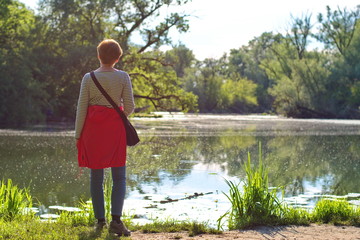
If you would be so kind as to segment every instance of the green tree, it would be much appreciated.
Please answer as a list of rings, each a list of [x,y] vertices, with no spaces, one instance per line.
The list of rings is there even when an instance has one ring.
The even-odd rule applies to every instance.
[[[181,79],[177,77],[176,72],[171,65],[165,63],[163,60],[166,54],[160,51],[155,50],[153,51],[148,51],[142,54],[129,54],[125,60],[133,65],[127,65],[128,69],[132,69],[130,73],[134,88],[134,97],[137,98],[137,104],[148,111],[160,110],[175,111],[179,109],[185,112],[190,111],[196,111],[197,99],[195,95],[189,92],[186,92],[183,88],[183,83]],[[133,51],[137,51],[136,47]]]
[[[248,80],[253,82],[257,85],[255,94],[257,98],[258,102],[258,107],[252,106],[252,111],[261,112],[272,111],[273,97],[268,93],[268,89],[274,84],[273,80],[268,77],[265,71],[261,66],[261,62],[265,59],[271,46],[273,42],[279,41],[279,35],[275,35],[271,33],[263,33],[261,36],[257,37],[252,40],[246,45],[238,49],[231,49],[230,54],[228,58],[228,71],[227,75],[229,76],[235,73]]]
[[[333,64],[331,68],[331,73],[327,86],[329,98],[333,99],[332,100],[332,109],[337,112],[339,117],[354,118],[359,118],[360,116],[359,108],[360,104],[360,94],[359,90],[360,84],[359,80],[360,78],[360,70],[359,72],[360,64],[360,56],[359,52],[360,48],[360,42],[358,39],[360,36],[360,27],[358,26],[354,35],[354,39],[347,49],[344,55],[337,55],[333,57]]]
[[[360,36],[360,28],[359,24],[360,12],[360,5],[356,9],[349,11],[346,9],[341,10],[340,8],[334,11],[327,7],[327,18],[324,20],[321,14],[318,18],[321,24],[319,39],[326,44],[327,47],[331,49],[336,49],[332,57],[331,73],[329,77],[327,85],[328,92],[328,98],[331,99],[331,106],[332,111],[337,113],[338,117],[355,118],[359,118],[360,114],[359,107],[360,103],[359,82],[360,77],[359,64],[360,54],[359,56],[360,44],[359,38]]]
[[[185,73],[185,69],[191,67],[195,62],[195,57],[192,51],[184,45],[182,44],[177,45],[179,46],[174,46],[171,50],[167,51],[166,52],[165,57],[165,61],[168,65],[172,66],[174,70],[175,70],[178,77],[180,78],[184,77]]]
[[[187,0],[176,1],[172,0],[154,0],[150,1],[134,0],[121,1],[117,0],[98,0],[94,1],[86,0],[41,0],[40,5],[40,13],[42,17],[42,32],[45,42],[39,43],[37,51],[49,53],[40,55],[39,62],[47,59],[46,64],[39,72],[39,77],[43,82],[48,83],[46,90],[52,94],[54,101],[49,101],[57,117],[74,118],[75,106],[81,79],[83,74],[98,66],[98,61],[96,57],[96,46],[103,38],[113,38],[119,41],[124,51],[122,58],[117,67],[130,73],[133,81],[136,104],[139,109],[184,110],[182,111],[196,110],[196,100],[192,94],[182,92],[173,69],[164,67],[156,49],[164,44],[172,42],[168,35],[170,30],[176,27],[179,32],[186,32],[188,27],[186,14],[171,13],[165,16],[160,15],[160,10],[171,5],[180,5],[187,4]],[[137,45],[132,42],[132,37],[136,34],[142,36],[144,43]]]
[[[360,4],[354,11],[349,11],[345,8],[341,10],[338,6],[337,10],[332,11],[328,5],[326,9],[327,9],[326,20],[321,12],[318,16],[318,20],[321,24],[319,30],[321,31],[316,36],[319,40],[325,43],[327,47],[332,48],[336,48],[340,54],[345,54],[345,52],[350,45],[353,39],[356,27],[358,20],[360,16]]]
[[[23,4],[13,0],[2,0],[0,6],[0,78],[1,82],[0,95],[0,124],[8,126],[19,126],[29,122],[36,122],[43,119],[42,106],[43,99],[47,95],[42,89],[41,84],[33,77],[32,72],[33,64],[31,43],[33,39],[31,32],[34,26],[35,18],[34,13],[28,10]]]
[[[239,74],[235,73],[228,79],[224,80],[220,90],[222,107],[225,110],[238,113],[246,113],[251,112],[254,107],[258,104],[257,99],[256,92],[257,86],[254,82],[242,77]]]
[[[266,71],[268,76],[276,82],[269,91],[275,98],[274,105],[278,113],[294,117],[331,117],[336,116],[327,108],[329,99],[326,94],[327,90],[326,85],[330,74],[327,65],[331,62],[327,54],[315,50],[311,51],[307,51],[307,46],[311,32],[310,16],[303,16],[303,18],[293,18],[292,27],[288,34],[279,41],[272,44],[268,56],[261,64]]]
[[[192,68],[188,68],[184,77],[185,85],[185,89],[192,92],[198,96],[199,111],[203,112],[231,112],[244,113],[252,111],[257,104],[256,90],[257,86],[256,84],[237,73],[230,74],[228,69],[227,56],[225,55],[219,59],[206,59],[201,62],[197,62]]]
[[[221,106],[221,96],[220,92],[223,79],[219,72],[219,61],[215,59],[206,59],[202,62],[197,62],[194,67],[187,70],[184,78],[185,84],[185,89],[193,93],[198,96],[198,104],[200,112],[209,112],[216,111],[217,107]]]

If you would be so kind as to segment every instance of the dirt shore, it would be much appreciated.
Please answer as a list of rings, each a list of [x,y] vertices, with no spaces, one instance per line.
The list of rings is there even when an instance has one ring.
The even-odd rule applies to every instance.
[[[250,230],[232,231],[228,231],[218,235],[204,234],[193,237],[189,237],[189,234],[185,232],[177,233],[168,233],[146,234],[138,232],[132,233],[131,239],[138,240],[161,240],[170,239],[193,240],[210,240],[219,239],[223,240],[238,239],[247,239],[251,240],[256,239],[289,239],[294,240],[315,239],[319,240],[332,239],[360,239],[360,227],[344,226],[322,225],[311,224],[310,226],[292,226],[270,227],[258,227]]]

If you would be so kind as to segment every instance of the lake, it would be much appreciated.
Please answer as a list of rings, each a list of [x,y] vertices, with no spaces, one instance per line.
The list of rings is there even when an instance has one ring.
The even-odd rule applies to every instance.
[[[227,193],[228,189],[224,179],[239,182],[244,179],[243,167],[249,151],[253,164],[258,163],[260,142],[264,164],[268,167],[270,186],[285,188],[284,201],[296,207],[312,208],[320,197],[336,198],[340,197],[345,198],[352,204],[359,205],[360,194],[360,137],[360,120],[344,120],[288,119],[276,116],[248,115],[175,114],[161,113],[163,118],[135,118],[131,120],[139,131],[141,143],[134,147],[128,148],[127,173],[127,194],[124,208],[124,212],[135,216],[138,222],[146,222],[151,219],[168,217],[183,220],[209,221],[211,225],[215,224],[217,218],[229,209],[229,202],[223,192]],[[79,200],[89,200],[89,171],[79,169],[77,165],[74,133],[72,128],[57,126],[37,126],[27,130],[0,129],[0,179],[10,178],[21,187],[30,187],[31,194],[40,204],[39,213],[50,213],[53,206],[78,206]]]

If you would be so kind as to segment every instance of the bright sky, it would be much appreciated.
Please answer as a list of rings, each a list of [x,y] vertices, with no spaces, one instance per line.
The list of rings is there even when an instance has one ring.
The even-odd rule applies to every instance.
[[[300,17],[307,13],[312,13],[312,22],[315,22],[318,13],[325,13],[327,4],[333,9],[339,6],[342,10],[345,6],[348,10],[354,10],[357,5],[359,5],[359,0],[276,0],[193,0],[177,11],[188,13],[192,15],[189,22],[190,26],[190,30],[186,33],[180,35],[174,31],[170,32],[174,43],[181,42],[194,52],[197,59],[202,60],[205,58],[218,58],[231,49],[238,48],[246,44],[255,37],[259,36],[264,32],[279,32],[284,33],[289,27],[289,23],[291,20],[291,14],[295,17]],[[35,10],[37,4],[37,0],[19,0]]]

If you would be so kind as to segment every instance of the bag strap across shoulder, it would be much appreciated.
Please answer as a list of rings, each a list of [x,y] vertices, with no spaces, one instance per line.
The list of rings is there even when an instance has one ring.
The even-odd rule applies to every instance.
[[[126,115],[121,111],[117,105],[104,89],[99,82],[96,77],[93,71],[89,73],[91,74],[89,75],[93,78],[92,79],[99,90],[104,96],[112,106],[118,113],[124,122],[128,121]]]

